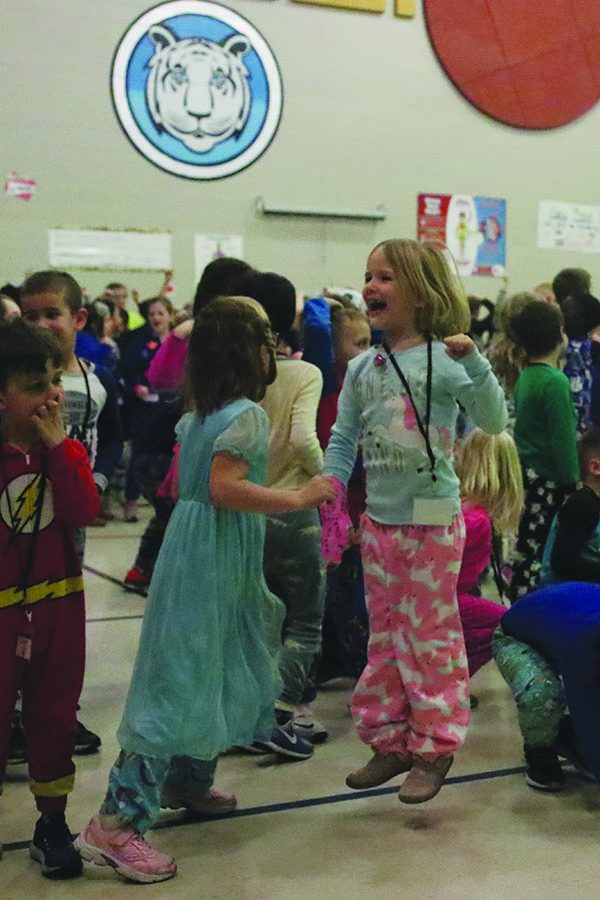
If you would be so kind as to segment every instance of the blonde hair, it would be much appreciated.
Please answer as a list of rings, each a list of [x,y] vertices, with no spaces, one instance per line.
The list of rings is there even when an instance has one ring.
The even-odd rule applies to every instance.
[[[457,463],[457,470],[461,483],[461,500],[482,506],[488,512],[494,528],[500,535],[516,533],[524,503],[522,472],[515,442],[508,432],[492,435],[476,428],[466,437],[459,451]]]
[[[330,313],[334,345],[338,347],[342,339],[343,334],[343,330],[345,323],[360,323],[366,325],[370,329],[369,319],[365,312],[353,306],[343,306],[332,306]]]
[[[415,324],[420,332],[439,339],[469,330],[471,321],[470,309],[460,279],[452,272],[445,255],[448,251],[441,245],[431,242],[421,242],[405,239],[391,239],[379,243],[371,252],[380,249],[393,271],[398,285],[415,303]]]

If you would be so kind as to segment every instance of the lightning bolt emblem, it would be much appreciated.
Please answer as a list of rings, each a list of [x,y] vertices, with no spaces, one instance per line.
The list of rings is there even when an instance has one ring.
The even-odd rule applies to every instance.
[[[24,532],[27,525],[35,522],[35,518],[40,496],[41,473],[37,473],[34,477],[17,495],[15,508],[12,512],[13,523],[12,523],[15,534],[20,534]]]

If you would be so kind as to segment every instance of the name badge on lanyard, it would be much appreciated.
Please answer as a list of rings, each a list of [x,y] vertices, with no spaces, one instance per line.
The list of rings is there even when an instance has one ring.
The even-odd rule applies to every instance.
[[[416,525],[434,525],[447,526],[451,525],[456,514],[456,503],[454,499],[450,497],[437,497],[435,498],[415,498],[413,502],[413,519],[412,523]]]

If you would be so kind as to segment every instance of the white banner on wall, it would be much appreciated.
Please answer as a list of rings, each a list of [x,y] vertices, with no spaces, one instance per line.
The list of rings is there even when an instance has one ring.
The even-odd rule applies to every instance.
[[[561,249],[571,251],[594,253],[600,253],[600,206],[566,203],[550,201],[543,201],[539,203],[538,224],[538,247],[544,249]]]
[[[165,232],[118,231],[102,229],[64,229],[58,228],[49,230],[49,262],[51,266],[97,269],[141,271],[148,270],[172,270],[172,234]]]
[[[232,235],[196,234],[194,245],[195,279],[197,283],[206,265],[217,258],[232,257],[243,260],[244,246],[244,240],[242,235]]]

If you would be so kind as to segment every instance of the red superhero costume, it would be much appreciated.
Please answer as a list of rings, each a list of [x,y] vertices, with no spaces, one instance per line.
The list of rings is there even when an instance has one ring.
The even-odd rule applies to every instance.
[[[0,784],[4,774],[12,714],[19,688],[23,690],[23,721],[27,737],[31,788],[40,812],[63,810],[74,780],[73,752],[76,733],[76,709],[83,679],[85,656],[85,617],[82,570],[73,539],[73,529],[90,523],[99,513],[100,501],[84,447],[78,442],[67,438],[57,446],[49,449],[37,442],[27,454],[7,443],[0,444]]]

